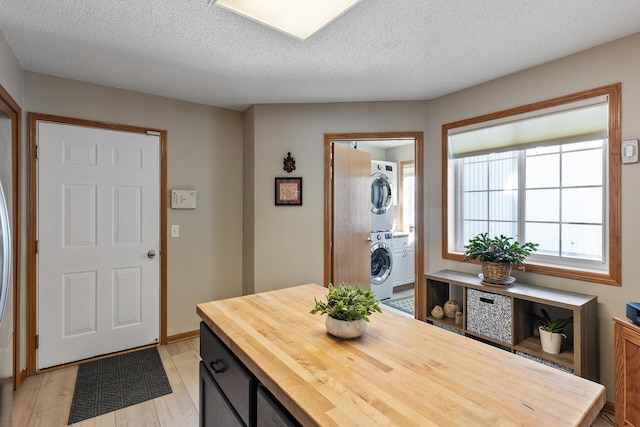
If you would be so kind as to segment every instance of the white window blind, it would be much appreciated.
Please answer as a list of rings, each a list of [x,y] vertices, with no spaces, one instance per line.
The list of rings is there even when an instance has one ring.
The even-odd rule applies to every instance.
[[[560,112],[557,107],[516,116],[510,116],[507,120],[501,119],[458,128],[449,131],[449,157],[454,159],[484,154],[501,152],[583,141],[603,139],[608,138],[608,101],[607,96],[603,96],[569,104],[563,104]]]

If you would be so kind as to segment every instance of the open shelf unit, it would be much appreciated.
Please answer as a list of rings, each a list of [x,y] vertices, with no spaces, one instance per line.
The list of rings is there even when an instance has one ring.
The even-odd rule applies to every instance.
[[[449,270],[426,273],[426,321],[461,334],[556,367],[594,381],[599,381],[599,360],[597,312],[597,297],[593,296],[521,284],[517,282],[507,287],[484,285],[480,276]],[[533,312],[540,314],[540,308],[545,308],[552,318],[573,316],[573,323],[564,328],[566,336],[560,354],[554,355],[542,351],[537,331],[538,323],[529,314]],[[437,305],[443,306],[447,300],[454,300],[459,303],[463,313],[462,325],[456,324],[454,320],[449,318],[438,319],[430,315],[432,310]]]

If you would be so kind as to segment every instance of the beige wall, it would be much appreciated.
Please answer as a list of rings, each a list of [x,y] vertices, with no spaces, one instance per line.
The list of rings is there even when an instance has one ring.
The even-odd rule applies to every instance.
[[[324,187],[323,142],[325,133],[360,132],[426,131],[427,103],[423,101],[413,102],[379,102],[363,103],[260,105],[254,106],[254,151],[255,167],[253,172],[254,212],[253,263],[244,265],[245,270],[253,269],[255,273],[255,292],[277,289],[310,282],[323,283],[323,255]],[[274,206],[274,177],[289,176],[303,177],[303,206]],[[283,160],[288,151],[296,160],[296,170],[290,174],[283,171]]]
[[[562,59],[429,102],[429,119],[428,151],[431,155],[426,158],[427,181],[427,207],[426,212],[430,238],[425,241],[427,271],[448,268],[475,272],[478,267],[442,260],[441,255],[441,145],[441,125],[450,122],[618,82],[622,82],[622,140],[640,138],[640,60],[640,33],[632,36]],[[635,259],[635,254],[640,252],[640,240],[636,223],[640,209],[640,193],[637,188],[640,181],[640,164],[622,165],[622,287],[569,280],[529,273],[518,273],[518,281],[526,283],[589,294],[598,296],[599,305],[601,381],[607,388],[607,400],[614,401],[613,316],[625,316],[625,301],[638,301],[640,297],[640,265]]]
[[[622,82],[622,138],[640,138],[640,56],[640,33],[624,39],[432,101],[293,105],[257,105],[243,114],[232,111],[30,73],[23,74],[4,39],[0,38],[0,82],[27,111],[158,128],[168,130],[168,188],[195,188],[198,192],[198,208],[194,211],[168,211],[168,224],[181,224],[181,238],[168,238],[169,335],[195,330],[198,320],[193,307],[198,302],[323,280],[323,137],[325,133],[350,132],[425,131],[425,271],[450,268],[475,272],[475,267],[441,260],[441,124],[616,82]],[[635,188],[640,179],[640,164],[622,166],[622,250],[623,286],[616,287],[525,273],[517,277],[522,282],[596,295],[599,299],[601,350],[601,379],[607,388],[607,399],[613,402],[613,330],[611,317],[624,315],[624,302],[638,299],[640,266],[631,255],[640,252],[635,223],[640,204],[640,194]],[[303,207],[274,207],[274,176],[303,176]],[[295,158],[297,170],[289,175],[282,170],[282,160],[289,150]]]
[[[254,107],[251,107],[243,113],[243,156],[242,160],[243,168],[243,206],[242,210],[243,224],[243,270],[242,281],[243,279],[242,291],[243,295],[254,293],[255,286],[254,283],[255,276],[254,263],[254,248],[253,241],[255,230],[255,210],[254,181],[255,173],[254,169],[255,161],[254,151],[255,143],[254,120]]]
[[[20,106],[22,106],[23,100],[23,88],[24,84],[23,77],[23,72],[16,57],[3,36],[0,32],[0,83],[4,88]]]
[[[242,116],[239,112],[78,82],[34,73],[26,72],[24,112],[34,112],[168,130],[168,188],[197,189],[197,210],[167,210],[168,225],[180,224],[180,238],[171,238],[167,229],[168,269],[167,275],[168,291],[168,336],[198,329],[198,319],[194,306],[200,302],[241,295],[242,281],[242,224],[241,220],[242,202]]]

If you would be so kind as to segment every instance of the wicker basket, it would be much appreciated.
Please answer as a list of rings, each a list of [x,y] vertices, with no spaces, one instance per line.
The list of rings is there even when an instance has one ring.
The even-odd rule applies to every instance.
[[[512,266],[511,264],[490,262],[482,262],[482,272],[484,280],[494,283],[507,283],[509,280]]]

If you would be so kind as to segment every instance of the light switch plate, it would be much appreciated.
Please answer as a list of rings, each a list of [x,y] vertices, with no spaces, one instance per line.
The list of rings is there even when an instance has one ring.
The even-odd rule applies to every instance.
[[[622,142],[621,150],[622,162],[626,164],[627,163],[634,163],[638,162],[638,139],[632,140],[626,140]]]
[[[171,237],[179,237],[179,233],[180,233],[179,229],[179,225],[171,225]]]

